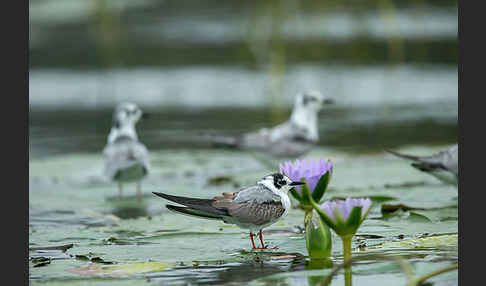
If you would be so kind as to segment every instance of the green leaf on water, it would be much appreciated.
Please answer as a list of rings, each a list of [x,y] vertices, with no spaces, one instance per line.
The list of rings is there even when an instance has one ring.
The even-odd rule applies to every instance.
[[[410,212],[409,215],[408,220],[415,222],[431,222],[431,221],[427,216],[414,212]]]
[[[32,258],[31,261],[34,265],[33,267],[40,267],[48,265],[51,263],[51,259],[47,257],[35,257],[37,258]]]
[[[60,250],[64,252],[68,249],[73,247],[73,246],[72,242],[71,244],[57,246],[39,247],[33,247],[29,248],[29,251],[46,250]]]
[[[90,259],[88,256],[84,255],[75,255],[75,259],[86,261],[89,261]]]
[[[403,204],[382,204],[381,207],[381,212],[383,215],[390,214],[399,210],[407,211],[414,210],[425,210],[422,208],[411,207]]]
[[[416,238],[404,239],[397,241],[386,242],[382,244],[368,247],[367,249],[386,249],[399,248],[403,249],[420,248],[439,248],[458,247],[458,234],[456,233],[454,234],[444,234],[434,235]]]
[[[40,267],[49,265],[51,263],[50,259],[49,261],[47,261],[35,264],[33,267]]]
[[[367,198],[371,199],[373,203],[381,203],[386,201],[397,200],[397,198],[392,196],[380,195],[372,195],[368,196],[351,196],[351,198]],[[335,196],[329,199],[330,200],[344,200],[347,198],[345,197],[339,196]]]
[[[107,261],[106,261],[103,259],[99,257],[94,257],[90,259],[91,262],[105,264],[113,264],[113,262]]]
[[[70,272],[82,275],[95,276],[105,276],[116,277],[133,275],[142,273],[155,272],[162,271],[174,265],[169,263],[159,262],[143,262],[141,263],[122,264],[112,265],[108,265],[90,264],[89,266],[80,268],[76,268],[68,270]]]

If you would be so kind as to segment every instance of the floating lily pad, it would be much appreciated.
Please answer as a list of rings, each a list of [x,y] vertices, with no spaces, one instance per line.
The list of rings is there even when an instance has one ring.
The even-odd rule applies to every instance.
[[[381,210],[382,214],[389,214],[397,211],[398,210],[408,211],[411,210],[424,210],[424,208],[409,207],[409,206],[402,204],[382,204],[381,206]]]
[[[29,251],[46,250],[60,250],[64,252],[68,249],[72,248],[73,246],[72,242],[71,244],[56,246],[37,247],[31,247],[30,246]]]
[[[402,239],[398,241],[385,242],[385,243],[373,246],[368,247],[367,249],[383,249],[400,248],[404,249],[417,248],[448,248],[452,247],[454,248],[458,246],[458,234],[446,234],[440,235],[429,235],[421,237],[416,238]]]
[[[35,265],[32,267],[40,267],[48,265],[51,263],[51,259],[47,257],[35,257],[37,258],[32,258],[30,261]]]
[[[368,196],[350,196],[353,198],[369,198],[371,199],[373,203],[381,203],[386,201],[397,200],[397,198],[392,196],[380,195],[372,195]],[[330,200],[345,200],[346,198],[347,197],[339,196],[334,196],[329,199]]]
[[[96,276],[104,276],[117,277],[134,275],[144,273],[155,272],[162,271],[174,265],[172,264],[161,262],[141,262],[143,263],[121,264],[113,265],[109,265],[105,266],[97,264],[91,264],[86,267],[71,269],[67,271],[81,275]]]
[[[431,219],[430,219],[426,216],[425,215],[414,212],[409,212],[408,220],[416,222],[431,222]]]

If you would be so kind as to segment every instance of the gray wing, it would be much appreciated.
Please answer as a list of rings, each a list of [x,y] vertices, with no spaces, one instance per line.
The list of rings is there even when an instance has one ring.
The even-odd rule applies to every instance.
[[[308,138],[308,131],[295,125],[290,122],[286,122],[270,129],[262,129],[256,132],[245,134],[241,139],[240,146],[247,149],[251,149],[262,150],[276,156],[299,156],[309,151],[316,143]]]
[[[239,225],[244,224],[263,225],[276,220],[282,216],[285,211],[285,209],[282,204],[280,196],[276,195],[271,191],[260,185],[256,185],[239,191],[234,198],[231,204],[226,208],[231,218],[235,218]]]
[[[112,178],[116,175],[118,171],[126,169],[138,164],[142,165],[147,172],[150,167],[149,164],[149,159],[147,147],[138,141],[131,139],[121,139],[109,144],[106,146],[103,152],[105,161],[105,173],[108,177]]]
[[[280,202],[281,200],[280,196],[277,195],[263,186],[261,185],[255,185],[241,190],[237,193],[233,201],[237,203],[252,203],[254,202],[260,204],[265,203]]]
[[[443,165],[449,170],[458,175],[458,145],[456,144],[448,150],[442,154],[441,159]]]
[[[280,218],[284,214],[285,210],[281,202],[274,202],[262,204],[247,202],[245,203],[240,203],[228,209],[229,214],[231,219],[227,219],[226,221],[232,223],[236,223],[240,225],[248,224],[261,226],[274,222]]]
[[[457,177],[458,173],[458,146],[457,144],[447,150],[437,153],[430,156],[418,157],[414,158],[417,163],[413,163],[413,167],[421,168],[428,172],[428,170],[432,171],[435,169],[443,169],[454,173]]]
[[[308,131],[305,129],[297,126],[288,120],[287,122],[281,124],[269,129],[267,128],[260,129],[259,131],[255,132],[248,133],[243,136],[243,144],[250,146],[258,146],[267,145],[270,143],[275,143],[279,141],[286,140],[306,141],[305,140],[312,141],[308,137]]]
[[[436,171],[445,170],[451,172],[457,176],[459,174],[458,159],[458,145],[456,144],[449,149],[429,156],[415,156],[403,154],[388,150],[387,151],[392,154],[402,158],[408,159],[413,161],[412,166],[422,171],[427,172],[432,172]]]

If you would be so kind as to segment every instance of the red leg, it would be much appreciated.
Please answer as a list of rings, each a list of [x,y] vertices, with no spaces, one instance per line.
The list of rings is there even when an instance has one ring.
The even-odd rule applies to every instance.
[[[269,246],[265,246],[263,240],[262,234],[262,230],[260,230],[259,233],[259,237],[261,244],[261,249],[265,249]]]
[[[262,231],[261,229],[259,233],[259,237],[261,244],[261,248],[258,249],[268,249],[268,245],[266,246],[264,245]],[[270,248],[273,249],[278,249],[278,247],[273,247],[275,248]]]
[[[254,233],[250,232],[250,237],[252,245],[252,249],[256,249],[253,238],[253,234]]]

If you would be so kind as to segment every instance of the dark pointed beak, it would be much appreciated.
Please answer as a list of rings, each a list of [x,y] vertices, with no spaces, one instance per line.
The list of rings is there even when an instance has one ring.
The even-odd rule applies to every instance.
[[[327,105],[328,104],[333,104],[335,103],[334,99],[330,98],[326,98],[325,100],[324,98],[323,104]]]
[[[293,182],[288,185],[293,186],[301,185],[305,184],[305,182]]]
[[[150,117],[149,113],[143,113],[141,117],[141,119],[148,119]]]

